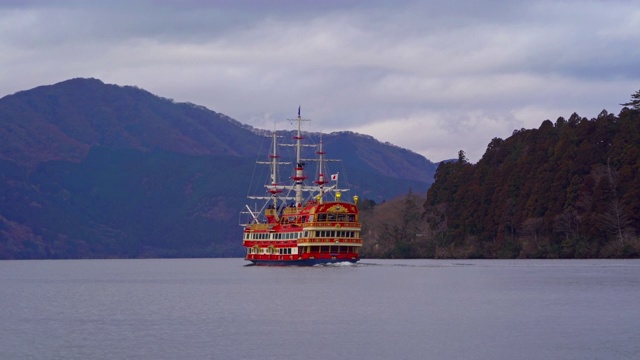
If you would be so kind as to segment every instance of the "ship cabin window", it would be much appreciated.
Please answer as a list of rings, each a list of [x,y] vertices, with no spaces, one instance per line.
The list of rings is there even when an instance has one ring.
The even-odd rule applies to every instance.
[[[357,237],[357,235],[355,231],[339,231],[319,230],[314,232],[313,231],[313,236],[322,237],[328,237],[335,238],[333,237],[346,238],[353,238]]]
[[[299,253],[305,252],[312,253],[326,252],[335,253],[348,253],[357,252],[357,248],[350,246],[311,246],[305,247],[300,248]]]
[[[356,220],[356,215],[354,214],[346,214],[342,213],[336,214],[328,213],[330,214],[318,214],[317,221],[322,222],[327,222],[325,221],[334,222],[355,222]]]
[[[329,253],[346,253],[351,252],[353,251],[353,247],[349,246],[310,246],[307,251],[311,253],[316,253],[320,252]]]
[[[266,233],[261,233],[257,234],[251,234],[252,238],[255,240],[265,240],[270,238],[270,234]]]
[[[275,239],[280,240],[290,240],[297,239],[300,233],[282,233],[280,234],[275,234]]]
[[[354,231],[330,231],[320,230],[318,231],[312,231],[311,234],[313,237],[330,238],[336,238],[334,237],[343,238],[356,238],[358,234]]]

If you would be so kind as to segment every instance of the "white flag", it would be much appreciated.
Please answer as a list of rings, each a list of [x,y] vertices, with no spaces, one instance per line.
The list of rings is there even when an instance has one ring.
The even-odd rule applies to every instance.
[[[332,174],[331,177],[331,181],[338,181],[338,174]]]

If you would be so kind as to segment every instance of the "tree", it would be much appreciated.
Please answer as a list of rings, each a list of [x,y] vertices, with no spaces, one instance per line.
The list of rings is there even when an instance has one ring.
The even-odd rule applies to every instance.
[[[410,188],[402,204],[402,207],[400,213],[400,225],[395,232],[397,235],[395,241],[395,251],[397,255],[404,258],[417,256],[417,250],[416,238],[421,231],[420,228],[422,213],[421,209],[416,202],[416,198]]]
[[[625,238],[628,232],[627,229],[632,223],[630,220],[628,215],[626,214],[622,205],[616,198],[609,205],[605,213],[601,214],[600,217],[601,224],[604,229],[614,235],[621,244],[624,244]]]
[[[462,150],[461,149],[458,153],[458,163],[462,163],[464,164],[468,163],[468,160],[464,151]]]
[[[621,104],[619,105],[626,106],[631,106],[633,109],[640,110],[640,89],[633,94],[632,93],[631,98],[632,100],[626,103]]]

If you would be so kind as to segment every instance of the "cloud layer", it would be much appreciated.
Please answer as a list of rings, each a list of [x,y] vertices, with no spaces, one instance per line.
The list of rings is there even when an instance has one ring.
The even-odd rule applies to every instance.
[[[593,118],[603,109],[614,112],[640,87],[640,10],[633,1],[397,1],[295,1],[291,0],[181,1],[117,1],[101,3],[59,0],[0,3],[0,96],[74,77],[95,77],[109,83],[138,86],[165,97],[196,103],[257,127],[288,126],[284,120],[295,116],[300,104],[306,117],[316,120],[307,128],[313,131],[351,130],[367,134],[423,154],[432,161],[455,158],[462,148],[471,161],[478,161],[492,137],[508,137],[515,129],[538,127],[542,121],[576,113]]]

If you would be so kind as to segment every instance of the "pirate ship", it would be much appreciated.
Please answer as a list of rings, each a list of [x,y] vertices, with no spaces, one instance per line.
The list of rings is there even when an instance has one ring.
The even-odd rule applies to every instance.
[[[342,196],[348,189],[338,187],[339,172],[328,176],[326,164],[334,160],[326,159],[321,140],[316,146],[315,157],[311,159],[302,158],[304,144],[301,130],[302,118],[298,107],[298,117],[292,121],[298,125],[291,145],[295,150],[295,160],[291,162],[282,161],[278,153],[278,136],[274,130],[271,136],[272,144],[267,161],[259,161],[258,164],[270,166],[270,174],[263,194],[247,198],[263,201],[252,206],[246,205],[242,212],[243,244],[246,250],[245,259],[257,265],[310,265],[345,262],[356,263],[359,259],[359,250],[362,246],[361,227],[359,220],[357,203],[358,197],[354,195],[351,202]],[[292,172],[287,184],[280,183],[279,168],[290,164]],[[315,162],[317,166],[316,177],[311,183],[305,169],[306,164]]]

